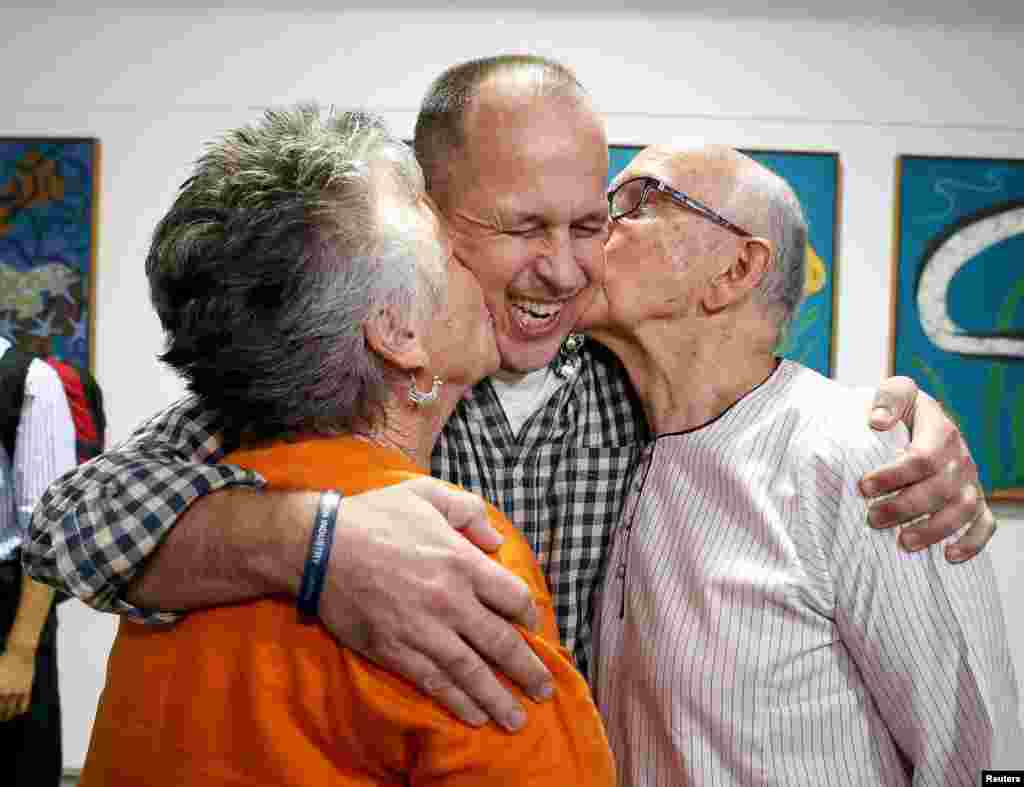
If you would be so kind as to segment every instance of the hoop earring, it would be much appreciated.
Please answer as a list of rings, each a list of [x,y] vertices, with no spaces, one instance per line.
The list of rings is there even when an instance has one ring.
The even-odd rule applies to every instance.
[[[433,378],[431,391],[425,393],[418,390],[414,374],[410,374],[410,385],[408,394],[408,398],[411,404],[415,407],[422,407],[431,404],[437,400],[439,396],[439,390],[443,382],[440,377],[434,376]]]

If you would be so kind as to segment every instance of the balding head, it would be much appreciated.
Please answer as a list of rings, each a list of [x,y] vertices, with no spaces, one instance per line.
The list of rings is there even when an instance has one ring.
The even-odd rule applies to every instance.
[[[666,146],[655,146],[642,152],[635,161],[638,171],[655,166],[669,184],[703,203],[748,232],[769,242],[771,249],[771,262],[756,290],[760,302],[778,316],[781,337],[799,307],[804,292],[807,227],[799,201],[786,181],[753,159],[727,147],[711,146],[693,150],[681,150]],[[708,221],[704,235],[710,239],[721,238],[720,232]]]
[[[756,235],[766,238],[772,245],[772,264],[766,272],[757,290],[762,303],[777,313],[780,319],[780,338],[784,336],[803,299],[806,271],[807,226],[800,203],[791,187],[784,179],[752,159],[734,151],[719,153],[723,161],[734,161],[734,178],[731,185],[732,192],[727,201],[727,208],[740,224]]]
[[[440,202],[444,201],[454,161],[466,155],[473,129],[473,110],[493,110],[520,113],[533,102],[543,99],[560,99],[585,108],[590,112],[589,101],[584,89],[570,69],[555,61],[532,55],[503,55],[467,61],[447,69],[429,87],[418,114],[415,131],[414,148],[426,178],[428,191]]]

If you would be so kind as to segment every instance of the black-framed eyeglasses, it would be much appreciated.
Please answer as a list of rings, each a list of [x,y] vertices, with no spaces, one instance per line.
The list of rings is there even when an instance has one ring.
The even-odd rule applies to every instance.
[[[609,216],[612,221],[617,221],[639,210],[652,192],[661,192],[667,194],[678,204],[695,212],[718,225],[742,237],[753,237],[752,233],[738,226],[701,202],[655,178],[647,176],[642,176],[625,181],[607,194],[609,209]]]

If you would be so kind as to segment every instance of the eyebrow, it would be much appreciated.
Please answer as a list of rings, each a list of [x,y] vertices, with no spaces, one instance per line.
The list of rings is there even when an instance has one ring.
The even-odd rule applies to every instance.
[[[533,212],[525,212],[521,213],[511,210],[503,216],[502,226],[509,227],[515,227],[526,225],[548,226],[551,222],[546,216]],[[604,222],[607,218],[607,205],[602,203],[601,207],[597,207],[593,210],[580,216],[571,218],[570,225],[589,222]]]
[[[573,220],[573,224],[584,222],[593,221],[604,222],[607,218],[608,212],[606,202],[601,209],[596,209],[578,218]]]
[[[519,213],[511,210],[505,217],[507,225],[515,226],[525,224],[546,224],[547,220],[539,214],[535,213]]]

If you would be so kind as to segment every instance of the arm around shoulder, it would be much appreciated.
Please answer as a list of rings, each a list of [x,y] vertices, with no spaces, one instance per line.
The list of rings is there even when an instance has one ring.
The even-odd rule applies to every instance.
[[[33,513],[29,536],[23,551],[24,568],[37,580],[57,587],[100,610],[122,613],[153,622],[173,617],[136,607],[124,599],[125,588],[189,506],[205,495],[232,485],[256,486],[262,483],[258,475],[233,466],[214,463],[222,452],[215,418],[187,399],[167,409],[137,431],[129,440],[58,479],[47,491]]]

